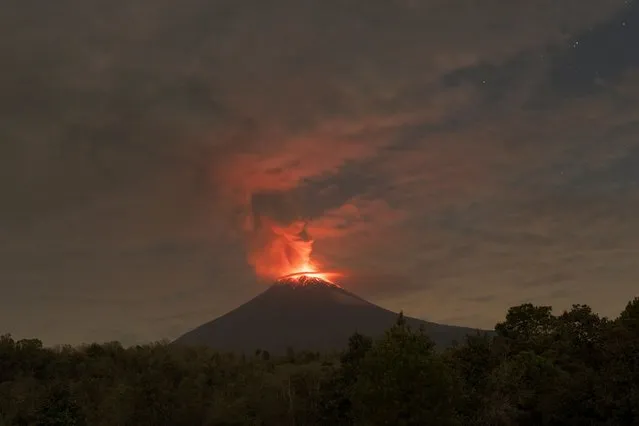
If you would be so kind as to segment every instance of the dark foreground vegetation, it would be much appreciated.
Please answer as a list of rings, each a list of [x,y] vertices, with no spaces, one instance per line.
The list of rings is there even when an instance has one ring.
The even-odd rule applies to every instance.
[[[510,309],[504,322],[496,325],[496,336],[474,336],[455,348],[440,352],[422,332],[408,328],[402,319],[377,341],[354,334],[345,353],[332,355],[290,351],[286,357],[274,357],[258,350],[249,356],[218,354],[202,348],[185,348],[164,343],[124,348],[117,343],[49,349],[36,340],[15,341],[6,335],[0,339],[0,425],[53,425],[130,426],[267,425],[639,425],[639,299],[633,300],[615,321],[596,316],[587,306],[579,305],[556,317],[548,307],[524,305]]]

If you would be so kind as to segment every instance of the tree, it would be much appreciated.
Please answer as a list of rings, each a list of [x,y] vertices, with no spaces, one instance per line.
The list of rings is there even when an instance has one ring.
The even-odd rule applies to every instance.
[[[627,304],[625,308],[620,315],[617,322],[626,329],[629,335],[633,335],[635,339],[639,339],[639,297],[635,297],[634,299]]]
[[[599,395],[598,404],[601,410],[618,424],[639,424],[639,297],[629,302],[617,319],[613,321],[606,336],[605,348],[607,356],[606,363],[602,365],[599,383]]]
[[[485,333],[467,336],[466,343],[452,349],[445,354],[445,360],[449,365],[451,371],[455,373],[461,387],[460,397],[458,403],[458,411],[465,425],[477,424],[477,414],[486,403],[485,397],[490,376],[494,369],[498,367],[502,359],[497,356],[494,349],[494,338]]]
[[[556,319],[552,314],[552,308],[549,306],[537,306],[527,303],[509,309],[504,322],[499,323],[494,327],[499,339],[504,345],[504,349],[508,355],[524,350],[543,351],[552,339],[552,335],[556,326]]]
[[[49,391],[47,397],[42,403],[36,415],[37,424],[43,426],[80,426],[86,424],[84,419],[81,415],[80,409],[67,385],[59,383],[55,383]]]
[[[340,358],[341,366],[341,371],[342,377],[346,384],[348,386],[352,385],[355,381],[359,372],[359,368],[362,361],[373,346],[373,340],[369,337],[363,335],[359,333],[355,333],[349,338],[348,349],[344,352]]]
[[[352,424],[352,407],[350,396],[355,383],[359,374],[361,363],[370,349],[371,349],[374,341],[370,338],[359,333],[355,333],[349,338],[348,347],[340,356],[340,367],[336,370],[329,369],[327,372],[327,379],[321,384],[320,414],[320,424],[328,424],[337,426],[342,425],[348,425]]]
[[[561,399],[556,396],[561,395],[562,383],[570,378],[568,374],[557,366],[549,359],[530,351],[522,351],[503,362],[495,369],[488,381],[485,397],[485,403],[479,414],[479,424],[531,426],[568,423],[557,422],[556,415],[560,411]]]
[[[382,339],[378,340],[366,354],[360,365],[359,373],[351,394],[355,424],[360,425],[396,425],[400,426],[449,425],[458,424],[454,407],[456,384],[447,366],[434,350],[434,343],[422,332],[413,332],[400,315],[396,325],[391,328]]]

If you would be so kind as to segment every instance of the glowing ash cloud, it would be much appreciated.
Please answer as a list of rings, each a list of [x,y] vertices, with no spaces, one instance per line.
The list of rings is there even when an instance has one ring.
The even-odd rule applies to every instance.
[[[304,272],[318,272],[320,266],[311,260],[313,240],[306,231],[306,224],[299,220],[285,226],[279,225],[269,218],[261,217],[256,222],[251,234],[248,258],[256,273],[259,277],[267,279],[276,279],[283,276]]]

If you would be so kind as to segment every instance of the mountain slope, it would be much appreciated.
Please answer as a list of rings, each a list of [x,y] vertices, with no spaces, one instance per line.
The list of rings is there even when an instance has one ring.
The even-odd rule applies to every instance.
[[[236,309],[179,337],[174,343],[188,345],[202,345],[225,351],[252,352],[258,348],[275,353],[284,353],[289,346],[297,350],[338,350],[345,347],[350,336],[355,332],[377,337],[396,322],[397,314],[373,304],[339,287],[316,278],[312,278],[302,282],[286,280],[279,281],[264,292]],[[463,341],[465,335],[475,333],[474,329],[437,324],[406,317],[408,324],[416,328],[424,326],[426,333],[440,346],[450,346],[454,340]]]

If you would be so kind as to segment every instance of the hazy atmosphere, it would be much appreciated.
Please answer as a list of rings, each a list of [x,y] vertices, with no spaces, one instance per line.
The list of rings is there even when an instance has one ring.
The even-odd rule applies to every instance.
[[[639,291],[639,3],[627,0],[427,0],[217,1],[11,0],[2,6],[0,56],[0,333],[41,338],[45,344],[119,340],[126,344],[173,338],[228,311],[264,290],[291,263],[290,245],[310,251],[320,269],[341,272],[341,285],[377,304],[411,316],[445,324],[492,328],[510,306],[530,301],[563,309],[584,302],[603,316],[616,316]],[[304,242],[289,240],[299,233]]]

